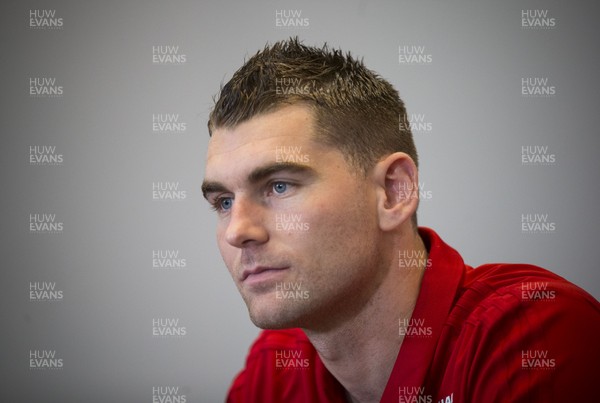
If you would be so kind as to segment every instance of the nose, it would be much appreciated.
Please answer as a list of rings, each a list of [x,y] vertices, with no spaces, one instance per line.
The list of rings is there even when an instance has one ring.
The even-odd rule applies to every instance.
[[[236,198],[231,209],[230,215],[225,234],[226,241],[231,245],[238,248],[243,248],[251,245],[265,243],[268,239],[268,232],[263,222],[264,217],[261,206],[243,196]]]

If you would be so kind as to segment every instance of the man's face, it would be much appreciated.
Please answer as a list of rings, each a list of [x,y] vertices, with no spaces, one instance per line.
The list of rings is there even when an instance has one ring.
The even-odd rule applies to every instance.
[[[256,117],[233,128],[215,130],[209,143],[203,190],[208,201],[216,208],[218,217],[217,238],[221,254],[248,308],[252,321],[261,328],[280,328],[293,327],[314,328],[332,325],[368,299],[378,280],[375,268],[380,264],[377,248],[378,231],[375,202],[375,185],[348,165],[341,151],[314,141],[313,114],[303,106],[287,106],[273,112]]]

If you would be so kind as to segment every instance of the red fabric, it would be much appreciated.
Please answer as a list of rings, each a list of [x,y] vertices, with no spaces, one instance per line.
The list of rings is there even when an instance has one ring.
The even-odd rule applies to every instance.
[[[474,269],[465,265],[459,254],[443,242],[435,232],[427,228],[419,228],[420,233],[428,248],[431,265],[426,270],[409,328],[403,342],[381,402],[415,402],[419,403],[458,402],[558,402],[595,400],[594,384],[598,381],[600,358],[600,304],[589,294],[558,276],[535,266],[519,264],[487,264]],[[233,403],[280,403],[345,402],[344,389],[326,369],[305,334],[299,329],[263,331],[250,349],[245,368],[235,379],[230,389],[227,401]]]

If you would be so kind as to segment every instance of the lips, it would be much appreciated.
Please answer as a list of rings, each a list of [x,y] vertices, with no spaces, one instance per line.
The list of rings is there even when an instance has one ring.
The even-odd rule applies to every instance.
[[[241,282],[243,282],[250,278],[267,277],[270,273],[274,273],[282,271],[288,269],[288,267],[270,267],[258,266],[251,269],[247,269],[242,272],[241,278]]]

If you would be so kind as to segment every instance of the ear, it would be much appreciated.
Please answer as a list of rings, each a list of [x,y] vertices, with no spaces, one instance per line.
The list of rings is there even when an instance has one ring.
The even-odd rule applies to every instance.
[[[418,177],[418,170],[413,160],[407,153],[397,152],[388,156],[376,164],[373,171],[373,177],[376,186],[377,208],[378,219],[380,228],[384,231],[389,231],[397,228],[404,223],[407,222],[412,225],[410,222],[413,215],[417,209],[419,200]]]

